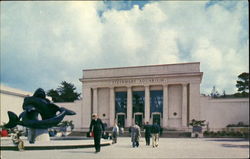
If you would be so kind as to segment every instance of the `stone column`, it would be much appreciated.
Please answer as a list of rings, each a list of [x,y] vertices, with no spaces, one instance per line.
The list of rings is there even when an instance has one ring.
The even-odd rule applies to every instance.
[[[168,122],[168,85],[163,85],[163,128],[167,128]]]
[[[190,83],[189,86],[189,121],[190,119],[189,123],[192,119],[199,120],[200,120],[200,108],[201,110],[200,105],[200,83]]]
[[[145,111],[144,109],[145,117],[145,122],[149,121],[147,122],[149,122],[150,118],[150,92],[149,87],[147,84],[145,87]]]
[[[110,104],[109,113],[110,123],[110,127],[114,125],[115,113],[115,96],[114,87],[111,87],[110,90]]]
[[[127,121],[126,119],[127,123],[126,121],[126,127],[130,127],[132,122],[132,88],[131,87],[127,87]]]
[[[81,107],[81,112],[78,112],[82,114],[80,116],[81,120],[81,127],[83,131],[88,131],[89,125],[90,125],[92,109],[91,106],[91,101],[92,97],[91,88],[89,87],[85,87],[83,86],[82,90],[83,94],[83,98],[81,106],[82,108]]]
[[[187,127],[187,84],[182,84],[182,127],[185,127],[183,128]]]
[[[93,113],[97,113],[98,115],[98,99],[97,92],[97,88],[93,88]]]

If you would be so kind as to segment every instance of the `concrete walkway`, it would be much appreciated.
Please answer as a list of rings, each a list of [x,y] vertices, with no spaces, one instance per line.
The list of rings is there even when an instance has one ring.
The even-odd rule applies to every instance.
[[[66,141],[66,137],[61,138],[53,139],[50,141],[36,141],[35,144],[30,144],[27,139],[27,138],[24,137],[22,140],[24,141],[25,150],[42,150],[61,149],[70,149],[81,148],[94,147],[94,143],[93,139],[89,138],[80,138],[76,139],[72,137],[70,138],[68,138],[68,136]],[[17,146],[13,144],[11,138],[7,138],[3,139],[1,137],[1,145],[0,150],[8,150],[10,151],[17,150]],[[106,140],[102,139],[101,141],[101,145],[103,146],[112,145],[112,141],[110,140]]]
[[[110,146],[106,146],[102,147],[101,152],[96,154],[94,152],[94,148],[80,148],[76,149],[54,150],[37,150],[18,152],[20,151],[1,151],[1,159],[41,159],[97,159],[101,158],[106,159],[113,159],[138,158],[142,159],[165,158],[228,158],[249,158],[249,144],[248,140],[239,139],[219,138],[161,138],[159,142],[159,147],[153,149],[152,146],[146,146],[143,137],[141,140],[139,148],[132,148],[130,138],[126,137],[122,138],[118,138],[118,143]]]

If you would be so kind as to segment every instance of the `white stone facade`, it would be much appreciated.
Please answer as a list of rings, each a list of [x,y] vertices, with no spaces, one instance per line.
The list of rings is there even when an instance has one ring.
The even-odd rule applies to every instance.
[[[87,128],[90,122],[90,117],[92,113],[97,113],[108,126],[111,127],[117,119],[117,115],[115,111],[115,92],[127,92],[127,100],[125,116],[125,127],[131,126],[135,121],[136,116],[143,115],[142,123],[148,121],[152,123],[152,117],[158,113],[160,116],[160,123],[162,127],[167,128],[181,130],[186,129],[188,125],[187,123],[192,119],[200,120],[200,85],[203,73],[200,70],[200,63],[197,62],[193,63],[187,63],[145,66],[116,68],[98,69],[93,69],[83,70],[83,76],[80,80],[83,84],[83,103],[84,111],[82,112],[84,117],[83,125]],[[163,92],[163,112],[151,112],[150,114],[150,93],[154,90],[159,90]],[[133,93],[137,91],[144,92],[144,112],[137,112],[133,113]]]
[[[119,116],[124,116],[123,112],[116,112],[116,92],[125,92],[126,98],[126,104],[125,121],[124,126],[127,127],[135,122],[135,115],[140,116],[140,112],[133,113],[133,92],[139,91],[144,92],[144,101],[143,122],[148,121],[152,124],[154,116],[160,116],[160,123],[163,128],[182,130],[186,130],[188,121],[194,119],[206,120],[209,124],[210,130],[219,130],[226,127],[229,124],[236,124],[241,121],[249,125],[249,98],[215,99],[208,97],[200,96],[200,85],[203,73],[199,71],[200,63],[184,63],[182,64],[160,65],[132,67],[83,70],[83,76],[80,80],[82,83],[82,89],[83,99],[70,103],[55,103],[58,105],[67,108],[76,112],[77,114],[73,116],[66,116],[63,120],[73,120],[75,127],[74,131],[88,131],[92,112],[98,113],[100,117],[108,126],[112,126]],[[22,106],[24,97],[33,95],[33,93],[11,88],[1,85],[0,89],[1,103],[1,113],[0,120],[1,124],[8,122],[7,111],[12,111],[19,115],[23,111]],[[151,112],[151,101],[152,91],[158,91],[162,92],[162,99],[163,104],[162,113],[158,112]]]
[[[8,120],[8,116],[7,112],[10,111],[11,111],[17,114],[18,115],[23,111],[22,106],[24,98],[25,97],[30,96],[33,94],[30,92],[28,92],[12,88],[2,85],[0,87],[1,110],[0,123],[0,124],[7,123],[9,119]]]
[[[212,131],[218,131],[222,128],[225,128],[227,125],[232,124],[238,124],[238,122],[242,122],[245,124],[249,125],[249,98],[239,98],[223,99],[225,98],[214,99],[210,97],[206,97],[202,96],[200,99],[201,103],[201,119],[206,121],[208,124],[209,129]]]

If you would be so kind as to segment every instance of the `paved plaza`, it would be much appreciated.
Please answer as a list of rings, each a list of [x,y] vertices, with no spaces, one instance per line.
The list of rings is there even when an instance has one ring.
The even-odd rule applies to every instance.
[[[1,159],[30,159],[28,158],[37,159],[97,159],[101,158],[106,159],[115,159],[138,158],[142,159],[165,158],[228,158],[249,158],[249,144],[248,140],[239,139],[221,138],[160,138],[159,147],[153,149],[152,146],[146,146],[145,143],[144,138],[141,138],[140,146],[137,148],[132,148],[130,138],[126,137],[121,137],[123,138],[118,138],[118,143],[110,146],[106,146],[102,147],[101,152],[96,154],[94,152],[94,148],[79,148],[75,149],[55,150],[29,150],[20,152],[18,151],[1,151]]]

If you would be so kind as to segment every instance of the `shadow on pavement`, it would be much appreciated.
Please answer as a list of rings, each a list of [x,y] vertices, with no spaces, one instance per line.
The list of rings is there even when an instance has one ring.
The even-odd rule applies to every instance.
[[[249,148],[249,145],[240,145],[226,144],[222,144],[223,147],[236,148]]]
[[[77,151],[65,151],[63,152],[70,153],[89,153],[94,154],[95,153],[94,149],[93,151],[86,151],[81,150]]]
[[[242,138],[238,138],[236,139],[237,138],[230,139],[226,138],[228,139],[223,139],[219,138],[221,139],[208,139],[205,141],[211,141],[224,142],[237,142],[248,141],[250,140]]]
[[[132,145],[115,145],[115,147],[120,148],[132,148]],[[113,144],[113,146],[114,146],[114,145]]]

